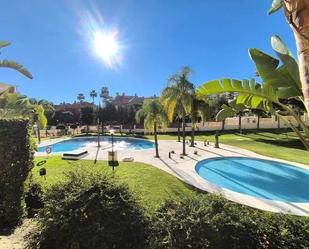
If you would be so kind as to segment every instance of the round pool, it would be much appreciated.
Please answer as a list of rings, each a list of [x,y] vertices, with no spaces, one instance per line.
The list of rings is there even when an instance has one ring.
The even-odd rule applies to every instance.
[[[195,169],[198,174],[207,181],[216,185],[233,191],[263,199],[282,201],[286,202],[305,203],[309,202],[309,170],[288,164],[275,161],[252,158],[236,157],[222,157],[209,159],[198,162]]]
[[[56,143],[50,145],[52,148],[52,152],[66,152],[75,150],[80,149],[84,147],[92,147],[97,146],[97,137],[77,137],[79,138],[74,138],[66,140]],[[135,149],[133,150],[149,149],[154,147],[154,142],[142,139],[122,137],[114,137],[114,150]],[[107,136],[101,136],[100,141],[101,147],[107,149],[111,148],[111,137]],[[38,152],[45,152],[46,146],[41,146],[38,148]]]

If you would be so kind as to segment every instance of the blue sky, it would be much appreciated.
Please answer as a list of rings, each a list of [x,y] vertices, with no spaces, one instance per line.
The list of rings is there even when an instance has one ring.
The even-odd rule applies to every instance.
[[[271,4],[271,0],[119,0],[80,1],[76,0],[2,0],[0,20],[1,24],[1,39],[12,42],[11,46],[2,50],[1,58],[13,59],[23,64],[32,72],[34,79],[28,80],[12,70],[4,69],[0,71],[1,81],[18,85],[19,91],[31,97],[44,98],[57,103],[64,101],[71,102],[75,100],[78,93],[82,91],[90,101],[89,93],[92,88],[99,91],[102,86],[108,86],[112,94],[122,92],[147,96],[160,93],[161,89],[165,86],[168,76],[178,71],[184,65],[190,66],[194,71],[191,79],[197,86],[206,81],[222,77],[249,78],[255,73],[254,67],[248,56],[248,48],[255,47],[271,53],[270,38],[274,33],[280,35],[290,48],[295,52],[295,42],[291,31],[281,12],[268,17],[267,11]],[[94,52],[89,37],[92,25],[89,21],[89,16],[98,21],[100,28],[106,30],[117,30],[119,41],[122,45],[122,62],[115,69],[108,68]]]

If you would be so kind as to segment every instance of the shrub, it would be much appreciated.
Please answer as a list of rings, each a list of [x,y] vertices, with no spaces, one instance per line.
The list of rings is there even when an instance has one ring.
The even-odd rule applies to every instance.
[[[34,183],[31,180],[27,190],[25,192],[25,201],[27,213],[28,217],[31,218],[35,216],[38,213],[39,209],[43,208],[44,205],[43,200],[43,194],[42,189],[40,184]]]
[[[265,248],[271,249],[276,248],[309,248],[309,219],[296,217],[287,215],[272,214],[243,206],[233,203],[213,194],[205,195],[185,199],[179,202],[172,201],[165,204],[157,213],[153,221],[153,232],[157,235],[153,237],[151,243],[151,248],[163,248],[176,249],[189,248],[200,249],[204,248],[221,249],[233,248],[234,249]]]
[[[22,205],[21,204],[23,193],[23,185],[25,180],[33,165],[33,148],[31,144],[29,131],[28,120],[19,120],[15,119],[9,120],[4,119],[0,121],[0,196],[0,231],[7,231],[15,227],[19,222],[23,213]]]
[[[120,185],[104,176],[82,173],[70,173],[66,182],[55,185],[45,192],[44,199],[44,207],[39,215],[40,232],[32,236],[29,248],[50,249],[71,249],[75,248],[86,249],[99,249],[118,248],[125,249],[130,248],[134,249],[145,248],[145,244],[147,240],[147,231],[148,223],[143,211],[131,194],[126,186]]]

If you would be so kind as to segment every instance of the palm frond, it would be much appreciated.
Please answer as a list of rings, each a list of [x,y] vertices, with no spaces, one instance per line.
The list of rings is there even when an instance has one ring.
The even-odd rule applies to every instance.
[[[13,69],[19,72],[30,79],[33,79],[33,77],[29,71],[24,67],[20,64],[16,62],[11,60],[5,60],[7,59],[0,61],[0,67],[3,67]]]

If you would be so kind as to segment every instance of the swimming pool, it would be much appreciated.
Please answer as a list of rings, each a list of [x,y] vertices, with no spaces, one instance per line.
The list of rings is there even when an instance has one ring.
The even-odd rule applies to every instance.
[[[309,170],[298,167],[288,164],[275,161],[252,158],[236,157],[221,157],[217,158],[208,159],[198,162],[195,168],[196,172],[203,178],[209,182],[221,187],[240,193],[252,196],[261,199],[300,203],[309,203]]]
[[[97,147],[97,137],[80,137],[78,138],[74,138],[62,141],[57,143],[51,144],[52,152],[66,152],[83,148],[84,147]],[[117,150],[132,149],[136,150],[149,149],[154,147],[154,143],[151,141],[141,139],[122,137],[114,137],[114,149]],[[107,149],[111,148],[111,137],[101,136],[100,141],[101,147]],[[42,146],[38,148],[38,152],[45,152],[46,146]]]

